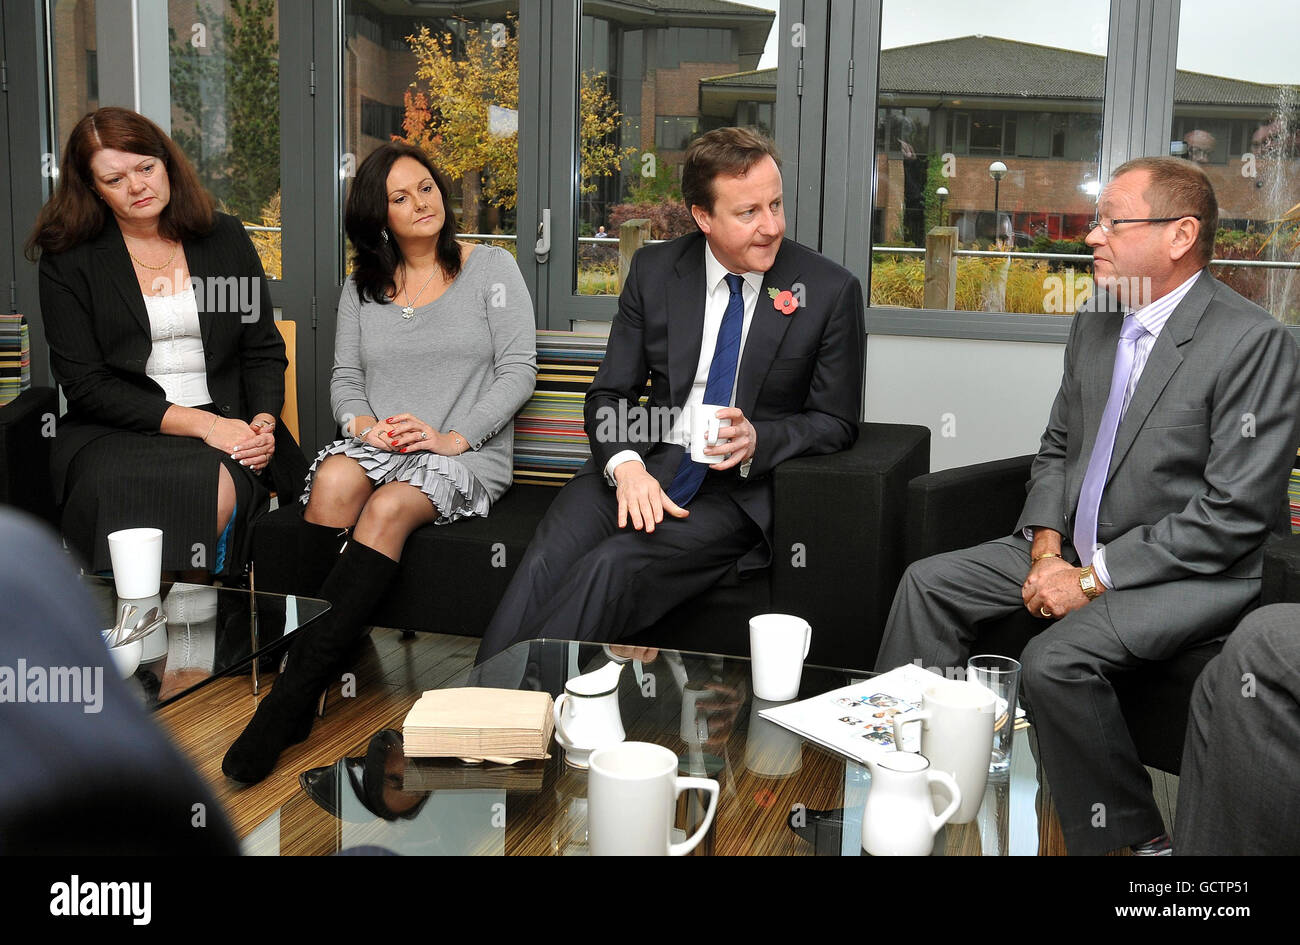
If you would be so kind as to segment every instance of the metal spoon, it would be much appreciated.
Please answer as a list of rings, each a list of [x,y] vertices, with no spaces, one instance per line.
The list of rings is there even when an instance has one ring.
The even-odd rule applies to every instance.
[[[124,639],[117,646],[124,646],[147,635],[166,623],[166,617],[158,613],[157,608],[153,608],[144,620]],[[149,614],[153,616],[152,620],[148,619]]]
[[[119,645],[118,641],[126,630],[127,623],[138,611],[138,606],[128,603],[123,603],[120,615],[109,636],[109,646],[111,647]]]

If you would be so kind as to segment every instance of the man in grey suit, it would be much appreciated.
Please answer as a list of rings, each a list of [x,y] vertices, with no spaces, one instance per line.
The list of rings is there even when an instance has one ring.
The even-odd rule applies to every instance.
[[[1296,344],[1269,314],[1218,282],[1206,271],[1217,225],[1217,204],[1210,182],[1195,164],[1173,158],[1141,158],[1120,166],[1103,192],[1087,240],[1093,251],[1098,303],[1075,316],[1067,345],[1063,377],[1032,471],[1025,506],[1012,536],[918,562],[903,576],[876,664],[881,671],[919,659],[924,666],[964,666],[980,622],[1025,608],[1043,621],[1043,630],[1024,649],[1022,681],[1069,853],[1095,854],[1130,845],[1139,853],[1169,851],[1147,777],[1123,719],[1111,680],[1150,661],[1168,659],[1185,648],[1222,635],[1257,601],[1265,539],[1290,531],[1285,485],[1300,435]]]

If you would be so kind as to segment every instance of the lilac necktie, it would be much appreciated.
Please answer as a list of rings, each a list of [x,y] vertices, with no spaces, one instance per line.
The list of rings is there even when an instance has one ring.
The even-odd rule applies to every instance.
[[[1077,508],[1073,538],[1075,548],[1084,566],[1091,564],[1096,544],[1100,500],[1107,477],[1118,428],[1123,411],[1126,393],[1134,365],[1137,340],[1147,331],[1138,323],[1134,315],[1130,314],[1124,319],[1116,352],[1109,395],[1090,457],[1082,486]]]

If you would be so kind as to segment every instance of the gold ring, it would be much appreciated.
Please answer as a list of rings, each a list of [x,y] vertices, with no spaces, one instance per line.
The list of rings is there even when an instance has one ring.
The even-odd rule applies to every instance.
[[[1054,615],[1044,607],[1040,607],[1040,614],[1046,618],[1050,618]]]

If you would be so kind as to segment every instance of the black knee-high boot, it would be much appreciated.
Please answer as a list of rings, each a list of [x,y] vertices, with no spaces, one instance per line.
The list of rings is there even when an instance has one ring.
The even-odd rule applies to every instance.
[[[321,596],[331,602],[331,609],[316,623],[293,635],[285,670],[258,707],[254,717],[228,751],[221,766],[224,774],[237,781],[254,784],[270,774],[281,752],[290,745],[304,740],[310,733],[316,702],[363,632],[369,614],[394,577],[399,564],[382,554],[353,540],[349,542],[320,589]]]
[[[254,547],[254,560],[258,562],[256,572],[257,590],[272,593],[318,596],[324,582],[337,562],[343,544],[347,541],[350,529],[315,524],[305,520],[299,508],[299,516],[292,529],[292,541],[282,559],[274,560],[262,549]]]

